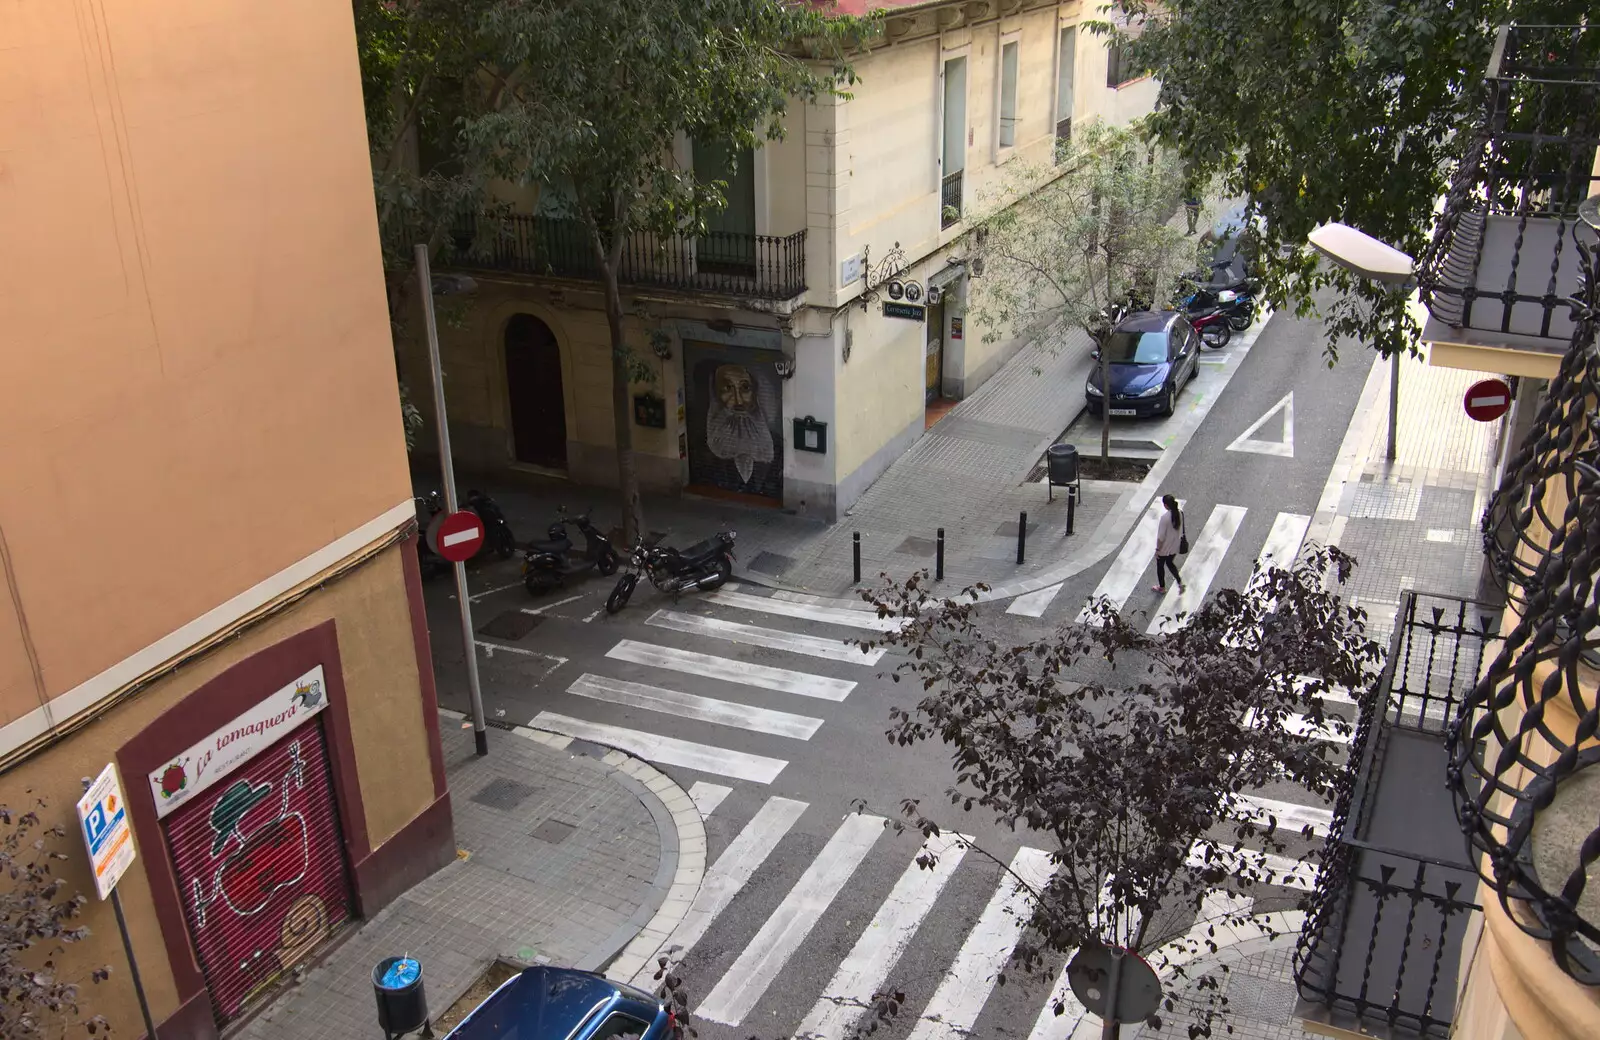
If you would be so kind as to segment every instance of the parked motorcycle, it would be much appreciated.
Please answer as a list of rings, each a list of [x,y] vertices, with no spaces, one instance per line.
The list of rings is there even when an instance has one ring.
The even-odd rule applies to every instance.
[[[1198,275],[1190,276],[1188,289],[1179,291],[1178,305],[1192,317],[1215,309],[1223,311],[1233,331],[1246,331],[1254,321],[1256,285],[1247,277],[1231,277],[1226,264],[1213,265],[1212,280],[1201,283]]]
[[[1203,345],[1210,349],[1218,349],[1227,345],[1231,338],[1230,320],[1226,312],[1220,309],[1213,309],[1207,312],[1196,315],[1190,315],[1190,322],[1199,334]]]
[[[607,537],[590,522],[590,511],[575,517],[563,517],[547,529],[547,540],[530,542],[524,554],[523,575],[525,586],[530,593],[538,595],[562,586],[567,578],[593,570],[606,577],[616,573],[619,565],[618,554]],[[576,549],[568,531],[569,526],[575,526],[585,539],[582,549]]]
[[[500,559],[509,559],[516,553],[517,543],[503,512],[490,496],[475,489],[468,491],[464,507],[477,515],[485,526],[485,546]]]
[[[665,545],[646,547],[641,539],[629,554],[629,569],[621,576],[606,602],[607,613],[616,614],[626,606],[643,573],[658,590],[669,595],[676,595],[686,591],[715,589],[731,578],[736,532],[723,531],[682,551]]]
[[[449,572],[452,565],[434,552],[429,546],[426,533],[432,520],[445,509],[441,492],[433,491],[423,496],[414,496],[414,505],[418,526],[422,536],[417,539],[417,551],[419,568],[422,579],[427,580]]]

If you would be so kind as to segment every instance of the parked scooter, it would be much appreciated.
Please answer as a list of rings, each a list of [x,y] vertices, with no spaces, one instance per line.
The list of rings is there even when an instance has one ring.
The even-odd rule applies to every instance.
[[[621,576],[606,602],[607,613],[616,614],[626,606],[643,573],[661,593],[676,595],[686,591],[715,589],[731,578],[736,534],[731,530],[721,532],[682,551],[668,546],[645,546],[642,540],[636,543],[629,556],[629,569]]]
[[[1176,304],[1192,317],[1215,309],[1223,311],[1233,331],[1246,331],[1254,321],[1256,285],[1247,277],[1227,277],[1227,263],[1213,265],[1212,280],[1201,284],[1198,274],[1190,277],[1189,291],[1180,290]]]
[[[1203,346],[1209,349],[1218,349],[1227,345],[1231,338],[1230,320],[1226,312],[1219,309],[1213,309],[1207,312],[1190,316],[1190,321],[1200,336]]]
[[[503,512],[490,496],[475,489],[468,491],[464,507],[477,515],[485,526],[485,546],[500,559],[510,559],[517,551],[517,543]]]
[[[422,579],[427,580],[449,572],[452,565],[432,551],[428,544],[426,533],[431,522],[444,508],[443,498],[441,492],[433,491],[423,496],[414,496],[414,504],[418,526],[422,536],[417,539],[417,550],[419,569]]]
[[[563,517],[547,529],[548,540],[529,543],[524,555],[523,575],[525,586],[530,593],[538,595],[562,586],[567,578],[593,570],[606,577],[616,573],[620,561],[617,553],[607,537],[591,523],[589,512],[571,518]],[[577,550],[568,532],[569,525],[577,528],[584,538],[584,548]]]

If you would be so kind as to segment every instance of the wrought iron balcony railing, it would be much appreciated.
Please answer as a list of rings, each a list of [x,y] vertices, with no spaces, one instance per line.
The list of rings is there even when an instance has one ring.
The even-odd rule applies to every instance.
[[[622,284],[726,295],[769,301],[790,301],[805,291],[805,229],[784,238],[711,231],[699,236],[634,234],[625,245],[618,277]],[[599,280],[600,272],[587,229],[576,221],[522,214],[482,216],[461,223],[455,237],[454,261],[458,266],[584,280]]]
[[[1373,692],[1361,701],[1350,750],[1353,769],[1338,795],[1321,859],[1322,868],[1295,951],[1294,971],[1301,998],[1299,1017],[1370,1035],[1447,1037],[1454,1012],[1457,970],[1477,882],[1453,819],[1444,779],[1446,726],[1455,716],[1492,642],[1498,607],[1408,591],[1403,593],[1384,670]]]
[[[1600,987],[1600,886],[1589,882],[1600,867],[1600,745],[1600,695],[1600,529],[1600,276],[1600,248],[1588,228],[1575,244],[1580,288],[1567,303],[1574,332],[1555,379],[1549,383],[1538,414],[1484,516],[1486,546],[1493,568],[1512,594],[1518,617],[1503,646],[1466,701],[1461,718],[1450,732],[1450,779],[1460,825],[1482,857],[1480,870],[1512,920],[1527,933],[1550,944],[1555,962],[1579,983]],[[1590,203],[1589,219],[1600,224],[1600,203]]]
[[[964,171],[958,170],[943,177],[941,183],[941,229],[949,228],[960,221],[962,212]]]
[[[1595,158],[1600,131],[1600,28],[1512,25],[1499,31],[1484,87],[1485,105],[1478,123],[1463,133],[1465,148],[1432,241],[1418,263],[1418,284],[1435,326],[1424,338],[1560,354],[1570,337],[1573,325],[1565,301],[1576,289],[1578,274],[1574,237],[1580,227],[1575,218],[1577,206],[1596,190]]]

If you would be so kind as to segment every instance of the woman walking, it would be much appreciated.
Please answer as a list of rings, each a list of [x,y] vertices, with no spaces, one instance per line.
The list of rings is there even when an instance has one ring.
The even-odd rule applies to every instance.
[[[1174,559],[1181,552],[1186,551],[1183,515],[1174,496],[1167,494],[1162,497],[1163,512],[1158,521],[1155,550],[1157,583],[1151,590],[1159,594],[1167,593],[1165,572],[1169,571],[1180,592],[1186,591]]]

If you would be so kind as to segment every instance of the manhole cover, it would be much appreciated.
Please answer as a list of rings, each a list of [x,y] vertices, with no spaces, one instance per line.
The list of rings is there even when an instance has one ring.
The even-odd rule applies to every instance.
[[[576,830],[575,825],[552,819],[547,819],[531,832],[531,836],[551,844],[558,844],[562,842]]]
[[[470,800],[475,803],[499,810],[510,810],[515,808],[536,791],[534,787],[508,778],[496,777],[483,786]]]
[[[526,613],[520,609],[505,612],[493,618],[478,629],[479,635],[514,641],[523,638],[544,620],[543,615]]]
[[[919,556],[926,556],[933,555],[936,550],[936,542],[930,539],[916,536],[909,536],[894,550],[898,553]]]
[[[749,570],[773,576],[779,576],[795,563],[794,558],[784,555],[768,551],[762,551],[751,560],[748,566]]]

